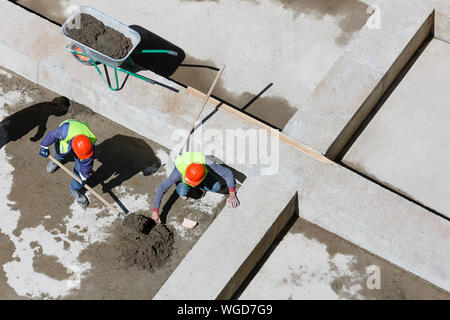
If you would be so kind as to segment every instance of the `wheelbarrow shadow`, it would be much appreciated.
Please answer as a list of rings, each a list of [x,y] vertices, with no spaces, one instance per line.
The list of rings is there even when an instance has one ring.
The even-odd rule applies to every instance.
[[[130,56],[133,61],[137,66],[134,67],[130,66],[125,67],[131,71],[136,72],[144,70],[149,70],[166,78],[171,76],[177,69],[185,58],[185,52],[179,47],[146,29],[138,25],[130,25],[129,27],[139,33],[141,37],[141,41],[137,47]],[[157,50],[159,49],[168,50],[176,52],[177,56],[168,54],[138,53],[143,50]]]

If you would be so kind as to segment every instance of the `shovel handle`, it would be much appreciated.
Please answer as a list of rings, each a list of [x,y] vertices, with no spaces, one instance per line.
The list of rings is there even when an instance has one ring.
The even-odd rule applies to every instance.
[[[87,185],[83,186],[89,191],[99,200],[117,214],[120,215],[123,214],[119,211],[109,203],[102,197],[90,187]],[[78,182],[82,185],[82,182],[80,178],[76,176],[73,172],[66,168],[62,163],[57,160],[51,155],[49,155],[48,158],[55,163],[68,174]]]
[[[219,70],[207,94],[204,98],[201,107],[198,112],[192,124],[191,129],[188,134],[183,143],[181,146],[180,150],[178,150],[177,155],[178,155],[182,152],[184,148],[195,128],[195,126],[202,113],[208,102],[216,85],[224,70],[225,66],[224,64]]]

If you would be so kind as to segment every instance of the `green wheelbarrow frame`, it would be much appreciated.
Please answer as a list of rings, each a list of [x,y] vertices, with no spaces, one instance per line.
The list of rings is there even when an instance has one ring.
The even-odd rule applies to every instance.
[[[75,55],[80,55],[85,57],[89,59],[92,64],[96,69],[103,81],[108,87],[111,91],[117,91],[121,89],[119,82],[118,75],[118,71],[122,72],[126,74],[137,78],[154,85],[159,85],[164,87],[175,92],[179,92],[179,90],[165,84],[149,78],[119,67],[112,66],[101,61],[96,60],[90,57],[83,52],[75,50],[71,48],[71,44],[66,46],[66,50],[70,52]],[[107,67],[114,69],[115,85],[114,89],[109,82],[100,70],[97,64],[102,64],[105,68],[105,74],[107,71]],[[151,54],[168,54],[176,56],[178,55],[178,53],[170,50],[157,49],[159,50],[142,50],[134,53]],[[130,63],[132,67],[137,67],[136,63],[133,61],[131,57],[128,57],[126,61]],[[106,77],[108,78],[110,77],[106,74]]]

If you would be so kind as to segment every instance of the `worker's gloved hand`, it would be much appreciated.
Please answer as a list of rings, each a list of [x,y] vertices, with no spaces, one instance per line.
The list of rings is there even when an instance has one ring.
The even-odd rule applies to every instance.
[[[40,150],[39,155],[45,158],[48,158],[49,154],[49,150],[48,147],[41,146]]]
[[[155,224],[160,224],[161,222],[159,214],[159,209],[155,208],[153,208],[152,216],[150,217],[157,223]]]
[[[233,208],[237,208],[240,204],[240,203],[236,196],[235,192],[230,192],[229,196],[227,200],[227,201]]]

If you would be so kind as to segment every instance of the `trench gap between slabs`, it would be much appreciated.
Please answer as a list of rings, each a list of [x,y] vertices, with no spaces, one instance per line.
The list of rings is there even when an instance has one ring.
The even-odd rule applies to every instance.
[[[333,159],[328,154],[326,155],[329,159],[334,161],[343,167],[376,184],[415,204],[448,221],[450,221],[450,219],[441,213],[395,190],[387,185],[376,180],[343,163],[342,160],[346,154],[350,149],[371,121],[381,109],[385,103],[396,89],[418,59],[426,49],[432,40],[435,39],[434,25],[435,13],[433,12],[424,24],[418,31],[416,34],[420,33],[420,29],[426,26],[428,20],[432,18],[430,31],[424,40],[389,86],[387,88],[375,105],[350,137],[346,143]],[[332,143],[335,144],[339,137]],[[379,81],[383,82],[384,78]],[[351,123],[354,119],[352,117]],[[404,53],[402,52],[399,57]]]
[[[343,157],[342,153],[346,152],[349,143],[354,141],[352,139],[372,112],[383,99],[386,93],[391,93],[389,89],[393,90],[409,69],[411,67],[410,62],[414,62],[418,57],[416,55],[434,36],[435,20],[435,11],[433,10],[428,17],[416,32],[412,38],[399,55],[383,77],[379,81],[367,97],[331,144],[325,154],[328,159],[338,162]]]
[[[384,184],[350,167],[344,163],[339,163],[341,166],[353,172],[377,185],[382,187],[395,194],[417,205],[446,220],[450,222],[450,218],[449,218],[433,209],[403,194]]]
[[[434,37],[431,33],[411,58],[406,65],[388,88],[381,98],[363,121],[354,134],[352,135],[347,143],[339,153],[334,161],[339,162],[337,163],[342,164],[342,160],[346,154],[350,149],[359,137],[375,116],[381,109],[385,103],[396,89],[406,75],[434,38]]]
[[[364,120],[345,146],[344,147],[335,160],[339,165],[378,185],[415,204],[448,221],[450,221],[450,219],[441,213],[419,202],[383,183],[378,181],[371,177],[349,166],[342,161],[345,155],[350,149],[371,121],[380,110],[391,95],[395,90],[418,59],[426,49],[430,43],[435,38],[433,33],[430,33],[423,43],[411,58],[394,81],[388,88],[379,101]]]
[[[371,177],[349,166],[342,161],[344,157],[362,133],[392,94],[418,59],[426,49],[430,43],[435,38],[433,33],[430,33],[429,35],[408,62],[394,81],[388,88],[379,101],[364,120],[345,146],[344,147],[335,160],[339,165],[378,185],[415,204],[448,221],[450,221],[450,219],[441,213],[419,202],[383,183],[378,181]]]
[[[299,215],[298,198],[298,194],[297,192],[291,201],[294,201],[294,211],[293,215],[275,237],[271,244],[251,270],[247,276],[242,283],[231,297],[230,300],[238,300],[239,298],[253,280],[270,257],[274,251],[300,217]]]
[[[25,10],[38,16],[50,22],[51,23],[56,25],[60,27],[63,25],[59,23],[37,12],[13,0],[7,0],[12,3],[18,6]]]

